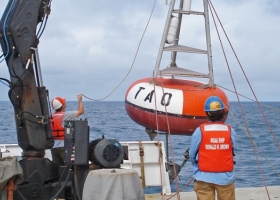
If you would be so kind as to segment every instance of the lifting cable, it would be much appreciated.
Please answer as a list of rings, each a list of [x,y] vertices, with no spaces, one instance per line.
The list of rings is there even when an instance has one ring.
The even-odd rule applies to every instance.
[[[244,122],[246,126],[247,133],[248,133],[250,137],[249,138],[254,151],[254,152],[262,178],[264,184],[268,195],[269,195],[267,189],[266,184],[263,173],[262,174],[262,169],[260,165],[260,161],[259,161],[255,147],[254,147],[250,131],[249,132],[249,127],[247,122],[243,108],[240,102],[239,96],[237,95],[236,94],[237,100],[238,98],[238,103],[241,111]],[[231,70],[230,70],[228,61],[226,56],[225,51],[222,44],[220,35],[218,31],[217,25],[214,18],[212,9],[213,9],[215,13],[217,18],[219,19],[212,4],[210,0],[207,1],[209,1],[211,6],[209,6],[211,13],[211,15],[213,19],[218,36],[219,40],[220,40],[221,48],[222,48],[225,59],[229,72],[234,89],[236,93],[237,94],[237,90],[232,76]],[[219,21],[222,28],[224,28],[223,27],[220,21]],[[224,29],[223,29],[226,36],[227,38],[227,36]],[[229,39],[228,41],[230,42]],[[233,51],[234,53],[234,50]]]
[[[169,200],[173,198],[173,197],[181,192],[182,192],[182,190],[186,188],[190,183],[194,181],[194,178],[191,178],[188,183],[184,185],[181,189],[172,195],[168,198],[165,200]]]
[[[158,112],[157,105],[156,91],[155,84],[156,84],[154,81],[153,85],[154,87],[154,91],[153,95],[155,100],[154,99],[155,112],[155,116],[157,131],[156,130],[157,134],[157,139],[159,139],[159,133],[158,118],[158,114],[157,110]],[[161,185],[163,185],[162,174],[162,167],[161,163],[163,162],[160,162],[160,177]],[[162,157],[161,156],[160,151],[159,153],[159,161],[160,161]],[[158,142],[160,141],[158,140],[157,140]],[[163,197],[162,198],[163,200]]]
[[[213,9],[213,11],[214,11],[223,31],[224,32],[227,39],[235,56],[237,61],[238,61],[240,68],[241,69],[246,80],[255,98],[261,112],[272,135],[277,145],[279,150],[280,150],[280,146],[270,125],[259,102],[257,98],[251,85],[249,80],[248,79],[240,62],[228,37],[217,14],[211,2],[211,0],[207,0],[211,3],[210,9],[212,14],[212,12],[211,5]],[[229,68],[229,64],[228,66],[229,72],[230,72],[231,76],[232,82],[234,82],[232,76],[232,75]],[[214,21],[216,28],[218,34],[218,30],[216,25],[215,20]],[[236,94],[237,94],[236,88],[234,86],[235,90]],[[219,34],[218,35],[221,43],[221,40]],[[214,19],[213,14],[212,15],[213,19]],[[238,101],[239,103],[239,99],[238,97]],[[223,51],[224,53],[224,48]],[[225,53],[224,54],[225,56]],[[227,63],[228,64],[228,61]]]
[[[280,175],[274,166],[270,161],[265,155],[262,150],[258,147],[256,143],[252,140],[252,141],[254,145],[262,155],[265,159],[270,165],[270,166],[279,177],[280,177]],[[246,130],[241,124],[239,121],[234,115],[231,111],[231,110],[228,109],[230,114],[231,114],[231,116],[235,121],[238,125],[240,129],[241,128],[244,131],[248,138],[250,138],[250,136],[246,131]]]
[[[154,10],[157,0],[155,0],[148,20],[143,33],[142,35],[136,51],[133,61],[130,68],[127,73],[117,86],[108,94],[104,97],[99,99],[94,99],[87,96],[83,94],[81,95],[88,99],[92,101],[101,101],[107,98],[115,92],[117,88],[121,85],[128,76],[130,73],[134,66],[134,64],[138,55],[139,50],[142,43],[142,41],[143,39],[149,24],[154,11]]]
[[[233,91],[220,85],[216,84],[218,86],[221,88],[223,88],[223,89],[235,94],[236,94],[245,98],[254,102],[258,102],[257,101],[253,99],[239,93],[236,93]],[[266,107],[276,111],[280,113],[280,109],[270,106],[262,102],[259,102],[260,104]]]
[[[241,128],[245,133],[250,140],[252,144],[252,146],[255,150],[255,148],[261,153],[264,158],[269,164],[269,165],[278,176],[280,177],[280,174],[274,166],[266,156],[263,151],[262,151],[254,141],[252,137],[241,124],[239,121],[231,111],[228,107],[226,107],[231,115],[231,116],[235,121],[238,125],[240,129]],[[254,155],[256,155],[256,159],[258,160],[258,158],[256,154]],[[261,166],[259,166],[261,172],[262,172],[261,168]],[[214,90],[215,95],[217,95]],[[263,175],[262,173],[260,174]],[[261,177],[264,178],[263,176]],[[268,195],[269,197],[269,194]]]
[[[154,89],[155,107],[155,114],[157,130],[157,136],[159,132],[158,127],[159,127],[158,120],[158,113],[156,96],[156,84],[160,85],[162,91],[163,97],[164,95],[164,87],[163,82],[157,82],[156,78],[155,80],[153,80]],[[168,133],[165,133],[169,135],[168,136],[171,148],[172,159],[173,163],[175,163],[174,153],[173,149],[171,136],[170,127],[168,116],[168,114],[166,106],[165,98],[163,98],[165,111],[166,124],[167,124]],[[179,189],[178,182],[178,178],[177,174],[176,167],[177,166],[173,165],[173,169],[175,173],[174,176],[176,180],[176,191],[180,190]],[[160,73],[160,78],[163,79],[162,75]],[[167,148],[169,148],[168,145]],[[168,155],[167,156],[168,158]],[[162,182],[161,183],[162,185]]]
[[[174,164],[175,162],[174,151],[172,143],[171,134],[169,121],[168,114],[166,106],[165,96],[164,95],[164,85],[162,81],[161,86],[162,92],[164,99],[163,97],[164,103],[165,113],[167,125],[168,127],[168,136],[171,148],[171,149],[172,160]],[[178,171],[177,173],[175,163],[173,166],[174,173],[175,172],[174,176],[176,185],[176,190],[177,192],[179,187],[178,184]],[[163,78],[162,75],[163,74],[160,74],[161,78]]]
[[[210,3],[209,9],[210,8],[211,13],[216,29],[220,42],[222,48],[226,61],[230,75],[235,91],[235,93],[237,97],[240,108],[240,109],[242,112],[242,116],[246,125],[247,132],[250,137],[249,137],[254,151],[261,175],[262,175],[262,179],[268,196],[269,198],[269,195],[264,177],[257,154],[256,149],[253,142],[248,126],[245,116],[245,114],[240,102],[239,95],[238,97],[237,92],[233,79],[229,66],[225,53],[221,40],[214,18],[213,14],[213,10],[224,32],[227,39],[236,58],[243,73],[244,77],[245,77],[250,88],[256,100],[269,128],[272,133],[277,144],[279,149],[279,147],[278,142],[277,142],[272,130],[262,109],[253,90],[240,62],[231,44],[230,40],[229,40],[225,31],[213,6],[210,0],[207,1]]]

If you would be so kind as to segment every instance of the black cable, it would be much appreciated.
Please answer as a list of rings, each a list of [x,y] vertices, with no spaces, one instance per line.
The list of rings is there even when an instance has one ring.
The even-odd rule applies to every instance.
[[[37,121],[33,121],[29,119],[22,117],[24,118],[20,118],[21,121],[23,119],[30,122],[35,124],[39,123]]]
[[[45,19],[44,24],[42,32],[37,36],[38,40],[39,40],[43,33],[45,29],[47,23],[48,17],[48,16],[47,14],[46,21]]]
[[[14,92],[11,88],[8,92],[8,96],[10,100],[10,101],[12,104],[15,109],[16,107],[12,99],[11,98],[11,92]]]
[[[21,113],[19,120],[23,120],[24,119],[32,123],[37,123],[35,124],[39,123],[37,121],[33,121],[30,119],[23,117],[23,114],[28,114],[34,117],[35,118],[37,118],[36,115],[33,114],[29,112],[25,111]]]
[[[42,35],[44,31],[48,20],[49,14],[50,13],[46,13],[46,14],[43,20],[39,29],[37,33],[37,39],[39,40]],[[49,1],[49,3],[47,7],[49,7],[47,9],[51,10],[51,1]],[[41,30],[42,26],[43,28],[41,32]]]
[[[60,177],[58,186],[60,187],[62,179],[63,176],[66,171],[70,166],[70,165],[69,163],[63,171]]]
[[[82,200],[82,196],[80,192],[80,189],[78,185],[78,173],[77,175],[78,171],[77,173],[78,169],[78,166],[74,166],[74,183],[75,187],[76,195],[78,198],[78,200]]]
[[[3,78],[0,78],[0,80],[6,81],[10,86],[11,82],[7,79]]]
[[[27,200],[23,195],[17,187],[17,190],[16,190],[21,198],[23,199],[21,200]]]
[[[42,27],[43,22],[41,22],[40,26],[37,33],[35,34],[38,35]],[[44,22],[44,19],[43,20]],[[36,42],[36,41],[35,40],[35,42]]]
[[[10,85],[10,89],[8,93],[8,96],[14,107],[14,108],[18,108],[17,107],[13,101],[12,98],[12,91],[13,93],[16,98],[16,99],[20,99],[23,86],[22,79],[21,79],[23,75],[27,72],[29,71],[27,70],[25,70],[24,73],[22,73],[20,77],[15,77],[18,79],[14,82],[16,83],[11,83]],[[18,86],[18,90],[17,95],[15,92],[13,88],[15,87]]]
[[[54,200],[60,193],[62,190],[63,189],[64,189],[68,181],[70,176],[70,171],[67,176],[64,184],[58,191],[50,200]]]
[[[27,111],[25,111],[21,113],[21,118],[22,116],[22,115],[26,113],[31,115],[32,116],[36,118],[36,115],[33,114]]]
[[[8,70],[11,77],[18,78],[18,77],[15,72],[13,66],[13,59],[10,59],[14,57],[15,52],[15,48],[13,48],[12,51],[12,53],[8,62],[9,62],[8,65],[8,69],[10,70]],[[12,69],[14,74],[11,73],[11,69]]]
[[[16,107],[14,100],[19,99],[20,99],[21,95],[21,91],[23,86],[21,80],[19,79],[16,81],[20,83],[12,84],[8,93],[8,96],[14,107],[15,108],[17,108],[19,104],[18,102]],[[16,95],[16,92],[14,90],[15,85],[16,86],[18,86],[18,91]],[[15,98],[16,99],[12,99],[12,91],[13,93],[13,94]]]
[[[70,177],[71,172],[69,171],[68,170],[68,174],[65,180],[64,186],[63,184],[62,186],[58,191],[50,200],[54,200],[60,193],[62,190],[63,189],[64,189]],[[58,185],[60,188],[61,182],[61,180],[63,176],[66,171],[66,169],[68,169],[70,165],[71,164],[67,165],[67,166],[62,173],[60,177],[59,183]]]
[[[37,35],[38,40],[39,39],[43,33],[44,29],[46,25],[46,17],[47,19],[46,15],[43,19],[42,23],[41,21],[40,27],[36,35]],[[42,28],[43,26],[43,30]]]
[[[48,18],[51,8],[51,0],[49,2],[49,3],[44,11],[44,12],[44,16],[42,22],[41,20],[40,26],[36,34],[36,40],[34,42],[33,47],[37,46],[36,47],[38,46],[36,45],[40,42],[38,42],[45,29]],[[41,30],[43,26],[43,30],[41,32]],[[47,9],[47,12],[45,12],[46,11]]]

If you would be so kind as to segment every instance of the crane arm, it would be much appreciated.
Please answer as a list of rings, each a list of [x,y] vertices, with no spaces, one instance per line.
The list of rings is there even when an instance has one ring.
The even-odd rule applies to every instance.
[[[30,154],[36,156],[36,154],[44,154],[44,150],[53,147],[53,141],[49,119],[48,92],[42,83],[41,77],[40,64],[38,56],[38,49],[39,39],[45,27],[50,11],[51,0],[9,0],[0,22],[0,41],[4,56],[10,76],[10,88],[8,95],[14,108],[16,127],[19,146],[23,149],[23,153]]]

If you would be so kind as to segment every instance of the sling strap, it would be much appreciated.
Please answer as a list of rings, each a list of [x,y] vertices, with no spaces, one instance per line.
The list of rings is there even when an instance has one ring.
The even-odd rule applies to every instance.
[[[142,184],[142,188],[145,188],[146,186],[145,179],[145,175],[144,160],[144,151],[143,146],[141,141],[139,139],[139,152],[140,160],[141,164],[140,162],[141,170],[141,176]]]

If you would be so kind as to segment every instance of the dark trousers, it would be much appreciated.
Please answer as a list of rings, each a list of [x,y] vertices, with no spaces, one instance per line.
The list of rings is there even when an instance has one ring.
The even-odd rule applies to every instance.
[[[65,152],[64,147],[61,147],[57,148],[52,148],[51,150],[52,158],[52,162],[57,165],[60,166],[64,166],[65,164],[64,160]]]

